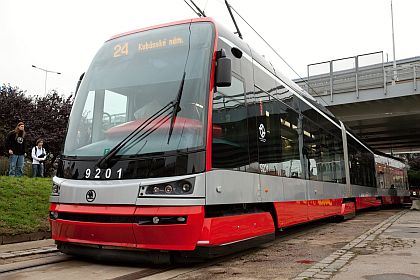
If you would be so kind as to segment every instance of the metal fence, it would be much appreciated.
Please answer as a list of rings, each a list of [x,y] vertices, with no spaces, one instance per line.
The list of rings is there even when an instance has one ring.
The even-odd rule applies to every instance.
[[[418,90],[417,85],[417,80],[420,79],[420,58],[416,61],[409,63],[397,65],[396,69],[389,67],[385,68],[387,84],[392,83],[412,82],[413,91],[417,91]]]
[[[385,95],[387,94],[387,87],[391,84],[402,82],[413,82],[413,90],[417,92],[417,79],[420,78],[420,57],[398,61],[398,64],[395,69],[392,62],[383,62],[383,52],[376,52],[339,59],[311,64],[307,65],[308,78],[304,85],[302,81],[298,82],[313,96],[321,96],[319,97],[329,96],[330,101],[334,102],[334,94],[353,92],[355,93],[355,98],[358,99],[360,90],[364,90],[376,88],[382,88]]]
[[[359,95],[359,90],[373,88],[381,87],[385,88],[385,71],[383,59],[383,52],[374,52],[355,56],[317,63],[307,65],[308,79],[306,87],[308,92],[314,96],[330,96],[331,103],[333,100],[333,95],[337,93],[352,92],[356,92],[357,98]]]

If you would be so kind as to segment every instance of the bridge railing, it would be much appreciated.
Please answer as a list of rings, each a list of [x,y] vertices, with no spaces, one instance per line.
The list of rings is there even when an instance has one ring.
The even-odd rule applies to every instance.
[[[319,97],[329,96],[332,103],[336,94],[354,92],[357,100],[360,95],[360,91],[369,89],[382,88],[385,95],[387,94],[387,87],[392,84],[404,82],[413,82],[413,91],[417,91],[417,80],[420,79],[420,57],[412,58],[398,61],[395,69],[392,62],[383,63],[383,52],[375,52],[341,59],[312,64],[308,65],[308,78],[304,81],[297,82],[310,93],[314,97],[321,96]],[[367,62],[376,60],[376,63],[366,65]],[[310,74],[317,71],[322,74]]]
[[[412,83],[413,91],[417,91],[417,80],[420,79],[420,59],[415,63],[411,63],[398,65],[395,69],[392,67],[387,67],[386,70],[386,76],[387,84],[398,83],[405,83],[410,82]]]

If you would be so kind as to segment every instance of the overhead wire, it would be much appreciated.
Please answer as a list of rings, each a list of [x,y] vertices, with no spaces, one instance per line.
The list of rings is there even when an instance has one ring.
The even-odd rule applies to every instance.
[[[184,0],[184,1],[198,17],[202,17],[202,15],[191,6],[187,1],[188,0]]]
[[[255,33],[271,50],[288,66],[313,92],[327,105],[329,104],[323,99],[321,95],[320,95],[310,86],[308,81],[304,80],[297,72],[270,44],[253,28],[238,12],[234,7],[229,4],[229,5],[236,14],[252,29]],[[307,78],[309,79],[309,75]]]
[[[233,6],[229,4],[229,5],[236,14],[251,28],[253,32],[255,32],[260,39],[280,58],[302,81],[306,84],[308,88],[312,90],[316,96],[320,98],[325,104],[326,105],[328,105],[328,102],[327,102],[323,99],[321,95],[312,88],[307,80],[303,79],[287,61],[269,44],[243,17],[239,13]],[[224,5],[226,1],[222,0],[215,0],[220,3]],[[308,74],[308,78],[309,80],[309,76]],[[207,2],[206,5],[207,7]]]
[[[329,103],[325,101],[322,96],[311,87],[309,83],[309,72],[308,75],[307,80],[303,79],[291,65],[272,47],[251,25],[251,24],[246,21],[244,17],[229,3],[227,3],[232,10],[247,24],[249,28],[251,28],[254,33],[271,49],[286,65],[288,67],[305,83],[309,90],[310,89],[311,89],[313,93],[323,101],[326,106]],[[185,0],[183,1],[200,17],[205,16],[204,11],[207,8],[208,0],[206,2],[205,7],[202,11],[193,1],[190,0],[196,9],[195,9]],[[222,0],[216,0],[217,2],[222,3]],[[228,1],[224,1],[223,4],[224,4]],[[242,39],[242,36],[239,37]]]

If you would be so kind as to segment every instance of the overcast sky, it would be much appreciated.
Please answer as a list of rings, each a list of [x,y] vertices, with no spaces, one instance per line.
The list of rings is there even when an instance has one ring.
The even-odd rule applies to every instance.
[[[0,0],[0,84],[7,83],[25,90],[30,94],[44,94],[45,72],[32,68],[31,65],[63,73],[60,75],[48,73],[47,90],[56,89],[62,94],[68,95],[74,91],[79,75],[86,71],[93,57],[104,41],[116,34],[148,26],[184,19],[197,17],[182,0],[123,0],[119,1],[99,0],[81,0],[65,1],[43,0]],[[230,4],[251,24],[302,77],[306,76],[307,64],[379,51],[383,51],[385,59],[392,60],[392,41],[390,0],[265,0],[253,1],[229,0]],[[420,55],[418,36],[418,15],[420,8],[420,0],[393,0],[396,53],[397,60]],[[281,70],[292,79],[298,77],[256,39],[254,35],[240,19],[237,19],[245,40],[255,49],[270,59]],[[233,30],[234,29],[222,0],[196,0],[197,4],[210,16]]]

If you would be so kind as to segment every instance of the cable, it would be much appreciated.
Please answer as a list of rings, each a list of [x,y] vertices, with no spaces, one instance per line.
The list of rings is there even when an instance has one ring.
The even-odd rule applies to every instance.
[[[202,15],[198,12],[185,0],[184,1],[198,17],[202,17]]]
[[[274,48],[250,25],[236,10],[229,2],[229,7],[250,27],[257,35],[274,53],[292,70],[307,86],[310,89],[314,92],[314,94],[322,100],[327,107],[329,103],[324,100],[321,95],[314,90],[309,84],[309,74],[308,77],[308,81],[304,80],[294,69]],[[215,0],[221,4],[226,4],[226,0],[225,2],[221,0]],[[193,1],[191,1],[197,9],[201,12],[201,10],[197,7]],[[208,1],[209,0],[207,0],[205,8],[207,7]],[[240,35],[241,40],[242,39],[242,35]],[[236,23],[234,21],[235,25],[236,27]],[[188,4],[185,0],[183,1],[187,3]],[[190,6],[189,4],[190,8],[193,8]]]
[[[207,0],[202,11],[203,11],[204,14],[205,10],[207,7],[209,0]]]
[[[313,92],[327,105],[329,104],[323,99],[321,95],[320,95],[309,85],[308,81],[304,80],[284,58],[267,42],[251,25],[238,13],[234,7],[229,4],[233,11],[250,27],[257,35],[282,61],[308,86],[308,88],[312,89]],[[309,75],[308,78],[309,80]]]

